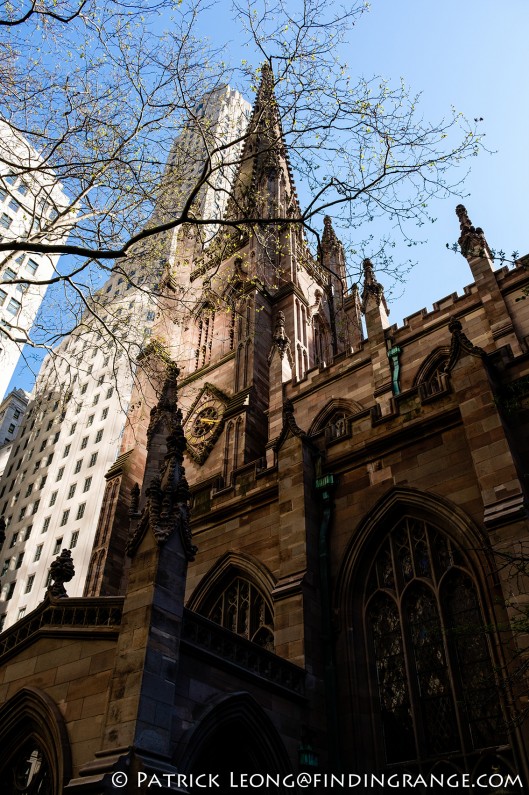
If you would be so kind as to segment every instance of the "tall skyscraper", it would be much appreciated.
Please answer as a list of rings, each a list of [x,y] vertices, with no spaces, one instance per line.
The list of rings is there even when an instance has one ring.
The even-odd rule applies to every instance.
[[[124,266],[118,263],[107,283],[89,299],[89,307],[77,329],[44,360],[27,413],[0,480],[0,515],[7,521],[7,537],[0,554],[1,587],[0,625],[7,626],[34,608],[43,598],[49,564],[63,547],[75,549],[76,575],[70,586],[70,594],[82,595],[94,540],[107,474],[118,456],[134,378],[135,361],[149,341],[157,310],[157,284],[176,246],[177,229],[159,237],[156,245],[150,240],[138,244]],[[212,140],[225,141],[243,136],[249,106],[238,93],[226,87],[207,95],[176,141],[151,221],[181,212],[187,195],[197,183],[198,165],[181,176],[181,152],[194,150],[198,156],[204,129]],[[217,163],[223,181],[203,186],[198,195],[199,205],[193,212],[221,215],[229,194],[228,176],[234,172],[231,165],[224,171]],[[229,162],[237,160],[240,144],[229,155]],[[200,132],[196,128],[194,116],[199,116]],[[217,198],[217,185],[223,187]]]
[[[0,241],[5,242],[11,239],[24,239],[29,237],[39,243],[60,242],[67,237],[70,215],[61,215],[68,206],[68,198],[50,170],[40,168],[42,162],[38,153],[20,134],[16,134],[10,126],[0,120]],[[0,357],[0,400],[3,398],[46,291],[47,284],[12,284],[13,280],[20,278],[42,282],[48,280],[54,273],[60,255],[0,252]]]

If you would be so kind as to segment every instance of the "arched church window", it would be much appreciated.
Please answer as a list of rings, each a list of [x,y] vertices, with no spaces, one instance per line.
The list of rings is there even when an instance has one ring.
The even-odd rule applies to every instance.
[[[195,353],[195,369],[199,369],[210,362],[212,349],[214,320],[215,320],[215,309],[209,304],[205,304],[201,309],[197,322],[198,332],[198,336],[197,347]]]
[[[48,759],[38,743],[33,738],[25,742],[22,746],[9,761],[6,766],[1,772],[3,784],[2,791],[7,795],[52,795],[52,778]]]
[[[273,632],[273,615],[271,607],[267,600],[258,588],[250,581],[241,577],[234,577],[209,604],[204,613],[211,620],[218,624],[266,649],[273,651],[274,647]]]
[[[325,330],[322,322],[318,315],[315,315],[312,320],[313,328],[314,352],[314,360],[316,365],[322,367],[326,365],[327,361],[327,343]]]
[[[449,756],[454,764],[458,758],[461,770],[470,769],[485,749],[494,749],[506,743],[506,728],[499,697],[489,645],[476,585],[463,555],[446,535],[429,523],[417,518],[405,517],[393,528],[379,549],[369,571],[364,597],[366,650],[378,729],[378,746],[383,748],[386,765],[429,759],[431,763]]]
[[[333,413],[326,426],[326,435],[328,439],[337,439],[346,436],[348,431],[348,414],[342,410],[338,410]]]

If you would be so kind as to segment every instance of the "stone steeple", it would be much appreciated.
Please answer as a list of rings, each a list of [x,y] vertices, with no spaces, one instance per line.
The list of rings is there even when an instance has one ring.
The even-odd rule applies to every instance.
[[[226,217],[231,220],[272,218],[283,216],[295,217],[301,214],[291,171],[274,88],[274,78],[272,70],[267,62],[261,68],[261,80],[254,104],[232,194],[227,206]]]

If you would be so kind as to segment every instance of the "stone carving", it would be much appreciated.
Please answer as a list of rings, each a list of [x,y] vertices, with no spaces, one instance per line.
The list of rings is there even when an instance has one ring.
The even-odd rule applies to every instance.
[[[443,369],[443,373],[450,373],[457,362],[460,356],[463,352],[473,356],[485,359],[486,355],[485,351],[481,348],[473,345],[466,335],[462,332],[462,325],[460,321],[453,317],[449,320],[449,330],[452,335],[452,339],[450,351],[447,361]]]
[[[50,566],[50,573],[52,582],[48,589],[49,594],[55,598],[64,598],[68,596],[64,587],[64,583],[71,581],[75,574],[75,570],[70,549],[63,549],[59,556],[54,560]]]
[[[157,418],[151,437],[151,449],[155,450],[154,439],[161,434],[165,435],[166,452],[160,473],[152,476],[148,485],[144,486],[145,498],[143,508],[139,514],[139,493],[131,494],[131,533],[127,546],[127,551],[132,557],[148,529],[152,532],[158,545],[162,545],[175,533],[179,534],[184,552],[189,561],[194,559],[197,549],[193,544],[190,526],[189,504],[190,496],[183,461],[186,442],[182,425],[182,413],[176,406],[177,382],[178,368],[170,368],[157,406],[154,410],[154,414]],[[149,450],[146,471],[149,471],[149,456],[153,454]]]
[[[290,339],[286,333],[285,328],[285,315],[283,311],[279,310],[277,313],[273,335],[273,341],[271,349],[268,356],[268,363],[270,364],[275,350],[278,350],[281,360],[286,355],[292,369],[294,366],[294,361],[292,356]]]
[[[461,234],[458,241],[462,253],[464,257],[474,257],[483,256],[485,251],[489,251],[487,242],[482,228],[473,226],[469,218],[465,207],[460,203],[456,208],[456,213],[460,223]]]
[[[375,300],[378,307],[382,301],[382,303],[386,314],[389,315],[389,311],[384,294],[384,288],[377,280],[374,271],[374,267],[369,259],[364,259],[363,263],[364,275],[364,285],[361,308],[363,313],[365,314],[368,300],[372,296]]]

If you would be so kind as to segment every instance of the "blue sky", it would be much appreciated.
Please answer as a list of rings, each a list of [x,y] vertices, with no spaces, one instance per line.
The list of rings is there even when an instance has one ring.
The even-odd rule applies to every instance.
[[[490,247],[507,252],[529,253],[526,196],[529,179],[529,157],[527,144],[529,127],[529,103],[527,55],[527,38],[529,30],[529,3],[525,0],[471,0],[434,2],[430,0],[372,0],[370,12],[362,16],[343,51],[351,73],[366,76],[379,75],[396,82],[402,77],[413,93],[422,91],[421,108],[425,118],[435,121],[448,114],[452,105],[469,118],[484,117],[481,126],[486,146],[495,154],[483,153],[471,162],[472,170],[463,187],[463,201],[474,224],[483,227]],[[454,208],[459,201],[456,197],[435,203],[430,209],[438,221],[418,231],[428,242],[411,249],[402,246],[394,256],[417,261],[405,285],[397,289],[390,303],[391,322],[400,324],[404,317],[463,287],[472,280],[465,259],[445,248],[445,244],[455,242],[460,234]],[[244,57],[225,14],[210,13],[203,29],[215,41],[233,39],[226,52],[227,57]],[[33,376],[23,364],[17,369],[11,385],[31,389]]]

